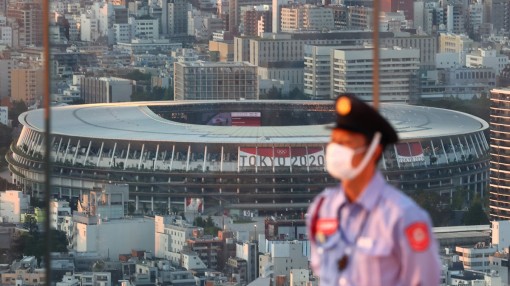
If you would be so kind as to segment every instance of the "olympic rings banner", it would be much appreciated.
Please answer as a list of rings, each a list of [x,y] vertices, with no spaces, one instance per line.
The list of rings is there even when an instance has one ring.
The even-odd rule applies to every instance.
[[[293,148],[285,147],[257,147],[259,148],[251,147],[241,147],[239,150],[239,167],[271,167],[288,166],[307,167],[324,166],[324,151],[322,147],[291,147]]]

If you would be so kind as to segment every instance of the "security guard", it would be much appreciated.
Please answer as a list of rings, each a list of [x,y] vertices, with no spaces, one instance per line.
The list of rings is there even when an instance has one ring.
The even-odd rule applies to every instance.
[[[358,99],[354,95],[344,94],[337,98],[335,106],[337,117],[336,126],[332,129],[331,140],[326,149],[326,167],[331,176],[342,181],[338,187],[328,188],[315,198],[308,210],[307,223],[312,252],[311,265],[314,273],[320,277],[320,285],[348,285],[391,286],[438,285],[440,281],[440,268],[437,245],[431,230],[431,222],[428,214],[411,199],[387,183],[376,167],[386,145],[396,143],[399,139],[394,129],[375,109]]]

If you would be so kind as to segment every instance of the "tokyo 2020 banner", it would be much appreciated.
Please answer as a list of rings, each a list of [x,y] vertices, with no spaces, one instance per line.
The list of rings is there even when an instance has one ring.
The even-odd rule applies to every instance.
[[[239,156],[238,161],[240,167],[277,167],[281,166],[312,167],[324,166],[324,151],[322,147],[291,147],[293,148],[285,147],[261,147],[257,148],[253,147],[241,147],[239,150]]]

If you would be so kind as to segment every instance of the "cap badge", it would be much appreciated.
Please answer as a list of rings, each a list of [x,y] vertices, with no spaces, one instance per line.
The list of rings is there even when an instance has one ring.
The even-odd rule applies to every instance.
[[[336,106],[336,110],[339,115],[344,116],[350,113],[351,109],[351,100],[347,97],[342,97],[337,101]]]

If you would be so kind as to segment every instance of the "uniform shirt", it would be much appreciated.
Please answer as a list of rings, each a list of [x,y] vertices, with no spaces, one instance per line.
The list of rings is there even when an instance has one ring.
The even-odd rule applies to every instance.
[[[311,265],[314,273],[320,277],[320,285],[350,285],[391,286],[438,285],[440,281],[440,265],[437,243],[431,231],[431,223],[428,214],[411,199],[385,182],[380,172],[377,172],[355,202],[349,202],[340,186],[327,189],[317,196],[308,209],[307,222],[309,236],[311,243]],[[339,264],[345,254],[348,260],[343,270],[339,270]],[[320,198],[324,198],[320,204],[320,209],[317,210]],[[320,234],[312,232],[320,229]],[[327,230],[335,228],[334,233]]]

